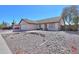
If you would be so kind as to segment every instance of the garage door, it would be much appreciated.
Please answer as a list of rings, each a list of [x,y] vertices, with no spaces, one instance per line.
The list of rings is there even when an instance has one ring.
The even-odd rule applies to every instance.
[[[56,24],[47,24],[48,31],[49,30],[56,30],[55,25]]]
[[[28,30],[28,26],[26,25],[21,25],[21,30]]]

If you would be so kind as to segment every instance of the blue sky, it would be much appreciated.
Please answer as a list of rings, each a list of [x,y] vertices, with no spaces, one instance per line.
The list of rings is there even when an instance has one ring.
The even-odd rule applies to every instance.
[[[22,18],[27,18],[31,20],[38,20],[42,19],[47,18],[58,16],[60,16],[64,7],[67,7],[64,5],[0,5],[0,23],[4,21],[9,23],[13,22],[11,21],[14,20],[18,23],[21,19]]]

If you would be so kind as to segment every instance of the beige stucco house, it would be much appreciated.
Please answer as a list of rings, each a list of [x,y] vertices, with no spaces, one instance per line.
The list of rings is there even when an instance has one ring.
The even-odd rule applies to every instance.
[[[21,20],[18,25],[14,25],[13,28],[15,31],[17,28],[17,32],[19,29],[20,31],[23,30],[23,31],[26,30],[47,30],[52,31],[56,30],[54,31],[63,30],[62,27],[63,29],[64,25],[63,19],[60,18],[62,17],[51,17],[53,18],[48,18],[36,21],[32,21],[28,19],[21,19]],[[79,26],[78,29],[79,31]]]
[[[51,17],[53,18],[49,18],[36,21],[32,21],[28,19],[21,19],[21,21],[19,23],[20,28],[18,29],[23,30],[39,30],[37,29],[42,30],[60,30],[60,25],[61,27],[60,23],[60,19],[61,21],[60,17]]]

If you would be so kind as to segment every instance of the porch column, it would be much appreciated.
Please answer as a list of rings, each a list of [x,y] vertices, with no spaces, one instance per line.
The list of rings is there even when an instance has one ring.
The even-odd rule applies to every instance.
[[[39,24],[39,28],[41,28],[41,24]]]
[[[48,24],[44,24],[45,28],[43,29],[47,31],[48,30],[47,25]]]

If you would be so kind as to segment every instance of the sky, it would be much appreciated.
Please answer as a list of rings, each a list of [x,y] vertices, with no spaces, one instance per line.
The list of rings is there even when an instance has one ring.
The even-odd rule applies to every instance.
[[[11,24],[14,19],[16,22],[17,23],[19,23],[22,18],[26,19],[25,18],[32,20],[39,20],[52,17],[60,16],[64,7],[67,7],[64,5],[0,5],[0,23],[4,21],[10,24]]]

